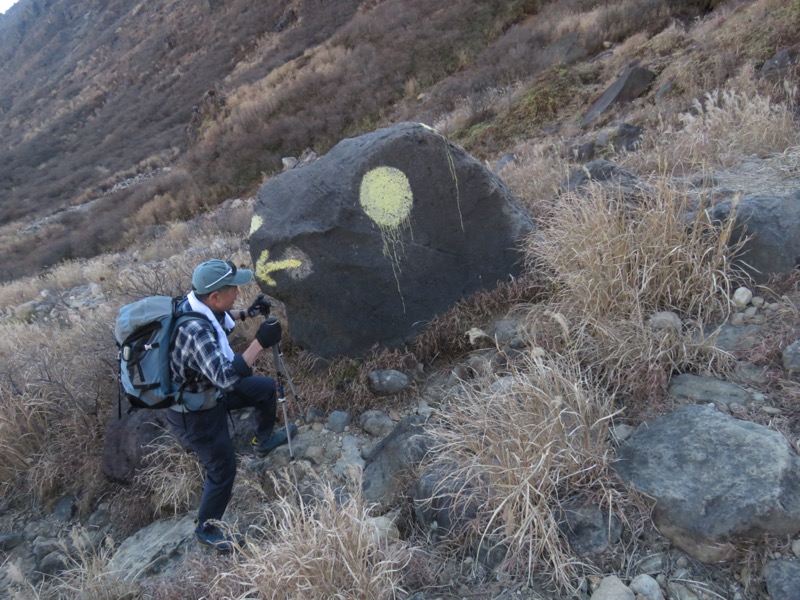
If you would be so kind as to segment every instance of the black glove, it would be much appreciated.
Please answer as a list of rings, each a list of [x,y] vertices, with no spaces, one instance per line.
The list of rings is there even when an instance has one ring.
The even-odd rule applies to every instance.
[[[247,310],[247,316],[252,318],[260,314],[260,315],[265,317],[269,316],[271,308],[271,304],[266,294],[260,293],[251,305]]]
[[[256,333],[256,339],[263,348],[267,348],[278,344],[281,340],[281,334],[282,332],[280,323],[276,317],[268,317],[260,326]]]

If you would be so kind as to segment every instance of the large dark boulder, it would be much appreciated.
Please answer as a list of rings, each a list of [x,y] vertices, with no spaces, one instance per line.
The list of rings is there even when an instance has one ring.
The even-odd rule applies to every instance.
[[[738,203],[736,215],[736,228],[731,242],[746,240],[738,260],[739,265],[752,276],[757,283],[766,283],[772,275],[787,275],[800,266],[800,190],[783,195],[749,195],[742,198]],[[733,201],[724,201],[714,207],[714,216],[721,219],[729,217],[734,207]]]
[[[791,536],[800,532],[800,458],[781,434],[764,426],[730,417],[708,406],[689,405],[641,426],[620,448],[614,469],[626,483],[655,499],[654,521],[660,532],[693,557],[703,562],[717,562],[731,559],[736,540],[759,539],[766,535]]]
[[[374,345],[396,346],[410,340],[428,321],[474,291],[492,288],[522,271],[520,241],[535,228],[531,217],[515,200],[504,182],[465,152],[423,124],[406,123],[340,142],[326,155],[307,166],[282,173],[267,181],[258,192],[249,242],[258,281],[264,291],[285,303],[292,341],[321,356],[362,355]]]
[[[626,69],[619,77],[601,96],[592,106],[585,116],[582,122],[583,127],[590,125],[613,106],[619,104],[625,104],[634,100],[646,92],[655,78],[655,73],[643,67],[635,66]]]
[[[116,405],[112,410],[113,415],[109,418],[105,438],[101,464],[103,472],[106,476],[114,480],[128,483],[132,482],[137,471],[143,467],[143,458],[149,451],[148,446],[163,433],[168,424],[161,410],[138,410],[131,413],[124,412],[119,417]],[[123,411],[128,407],[126,402]]]

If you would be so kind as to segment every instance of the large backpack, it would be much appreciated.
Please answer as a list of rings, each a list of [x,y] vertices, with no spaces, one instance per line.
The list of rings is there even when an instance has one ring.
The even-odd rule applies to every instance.
[[[124,306],[120,310],[115,323],[115,336],[118,346],[119,384],[133,408],[143,408],[162,409],[181,403],[182,388],[177,389],[172,380],[170,370],[170,352],[174,344],[178,324],[190,319],[210,320],[200,312],[179,310],[183,297],[151,296]]]

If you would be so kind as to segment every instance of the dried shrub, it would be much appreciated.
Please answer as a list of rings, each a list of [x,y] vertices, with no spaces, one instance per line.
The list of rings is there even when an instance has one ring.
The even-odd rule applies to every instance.
[[[230,590],[232,581],[238,591],[229,592],[231,598],[245,599],[255,594],[259,597],[277,599],[286,597],[309,600],[350,597],[392,598],[403,592],[404,570],[411,560],[413,548],[401,540],[390,540],[379,536],[370,520],[369,509],[360,498],[360,484],[352,486],[347,497],[341,499],[330,485],[320,485],[315,499],[305,500],[297,489],[283,485],[279,499],[263,508],[266,526],[257,532],[263,540],[245,548],[239,561],[226,573],[221,573],[212,585],[212,589],[220,586]]]
[[[758,84],[752,71],[746,70],[723,88],[706,93],[701,100],[695,100],[690,111],[680,113],[674,121],[664,119],[656,131],[646,136],[643,153],[639,156],[629,155],[624,162],[639,170],[665,169],[671,171],[675,169],[698,170],[719,167],[730,167],[754,155],[763,157],[773,153],[781,153],[800,144],[800,134],[794,124],[793,103],[796,90],[789,86],[785,96],[790,102],[776,102],[767,94],[759,91]]]
[[[144,448],[148,452],[143,458],[144,467],[136,476],[136,483],[142,486],[148,495],[155,515],[162,515],[170,513],[174,515],[185,512],[196,505],[204,478],[204,469],[195,454],[185,451],[170,432],[165,432]]]
[[[549,273],[553,294],[545,310],[564,317],[567,345],[575,349],[609,386],[630,393],[649,380],[662,386],[673,369],[708,368],[722,361],[722,352],[714,349],[701,333],[707,325],[724,318],[729,311],[734,271],[731,262],[742,243],[730,244],[735,214],[720,223],[711,219],[702,202],[696,206],[688,196],[673,187],[663,177],[634,200],[626,199],[620,190],[596,184],[579,193],[568,193],[560,197],[544,227],[530,238],[529,262]],[[674,334],[651,330],[647,324],[654,312],[673,311],[684,321],[681,329]],[[544,310],[535,306],[529,315],[532,329]]]
[[[578,495],[594,498],[600,504],[614,511],[619,508],[621,496],[615,492],[609,478],[608,426],[612,416],[611,400],[591,384],[590,376],[572,358],[531,352],[520,368],[501,378],[493,376],[454,395],[441,413],[441,421],[432,426],[438,443],[430,465],[445,474],[434,492],[438,503],[452,506],[456,526],[447,540],[466,552],[500,552],[503,557],[497,571],[530,581],[543,573],[556,587],[574,592],[580,563],[571,551],[559,528],[560,509],[564,501]]]

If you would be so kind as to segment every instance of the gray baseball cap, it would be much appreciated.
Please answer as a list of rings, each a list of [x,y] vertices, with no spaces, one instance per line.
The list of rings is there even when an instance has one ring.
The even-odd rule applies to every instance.
[[[230,261],[224,261],[217,259],[212,259],[197,266],[194,271],[192,279],[192,286],[196,293],[201,294],[207,294],[227,286],[238,286],[246,284],[253,280],[253,271],[246,269],[239,269]]]

